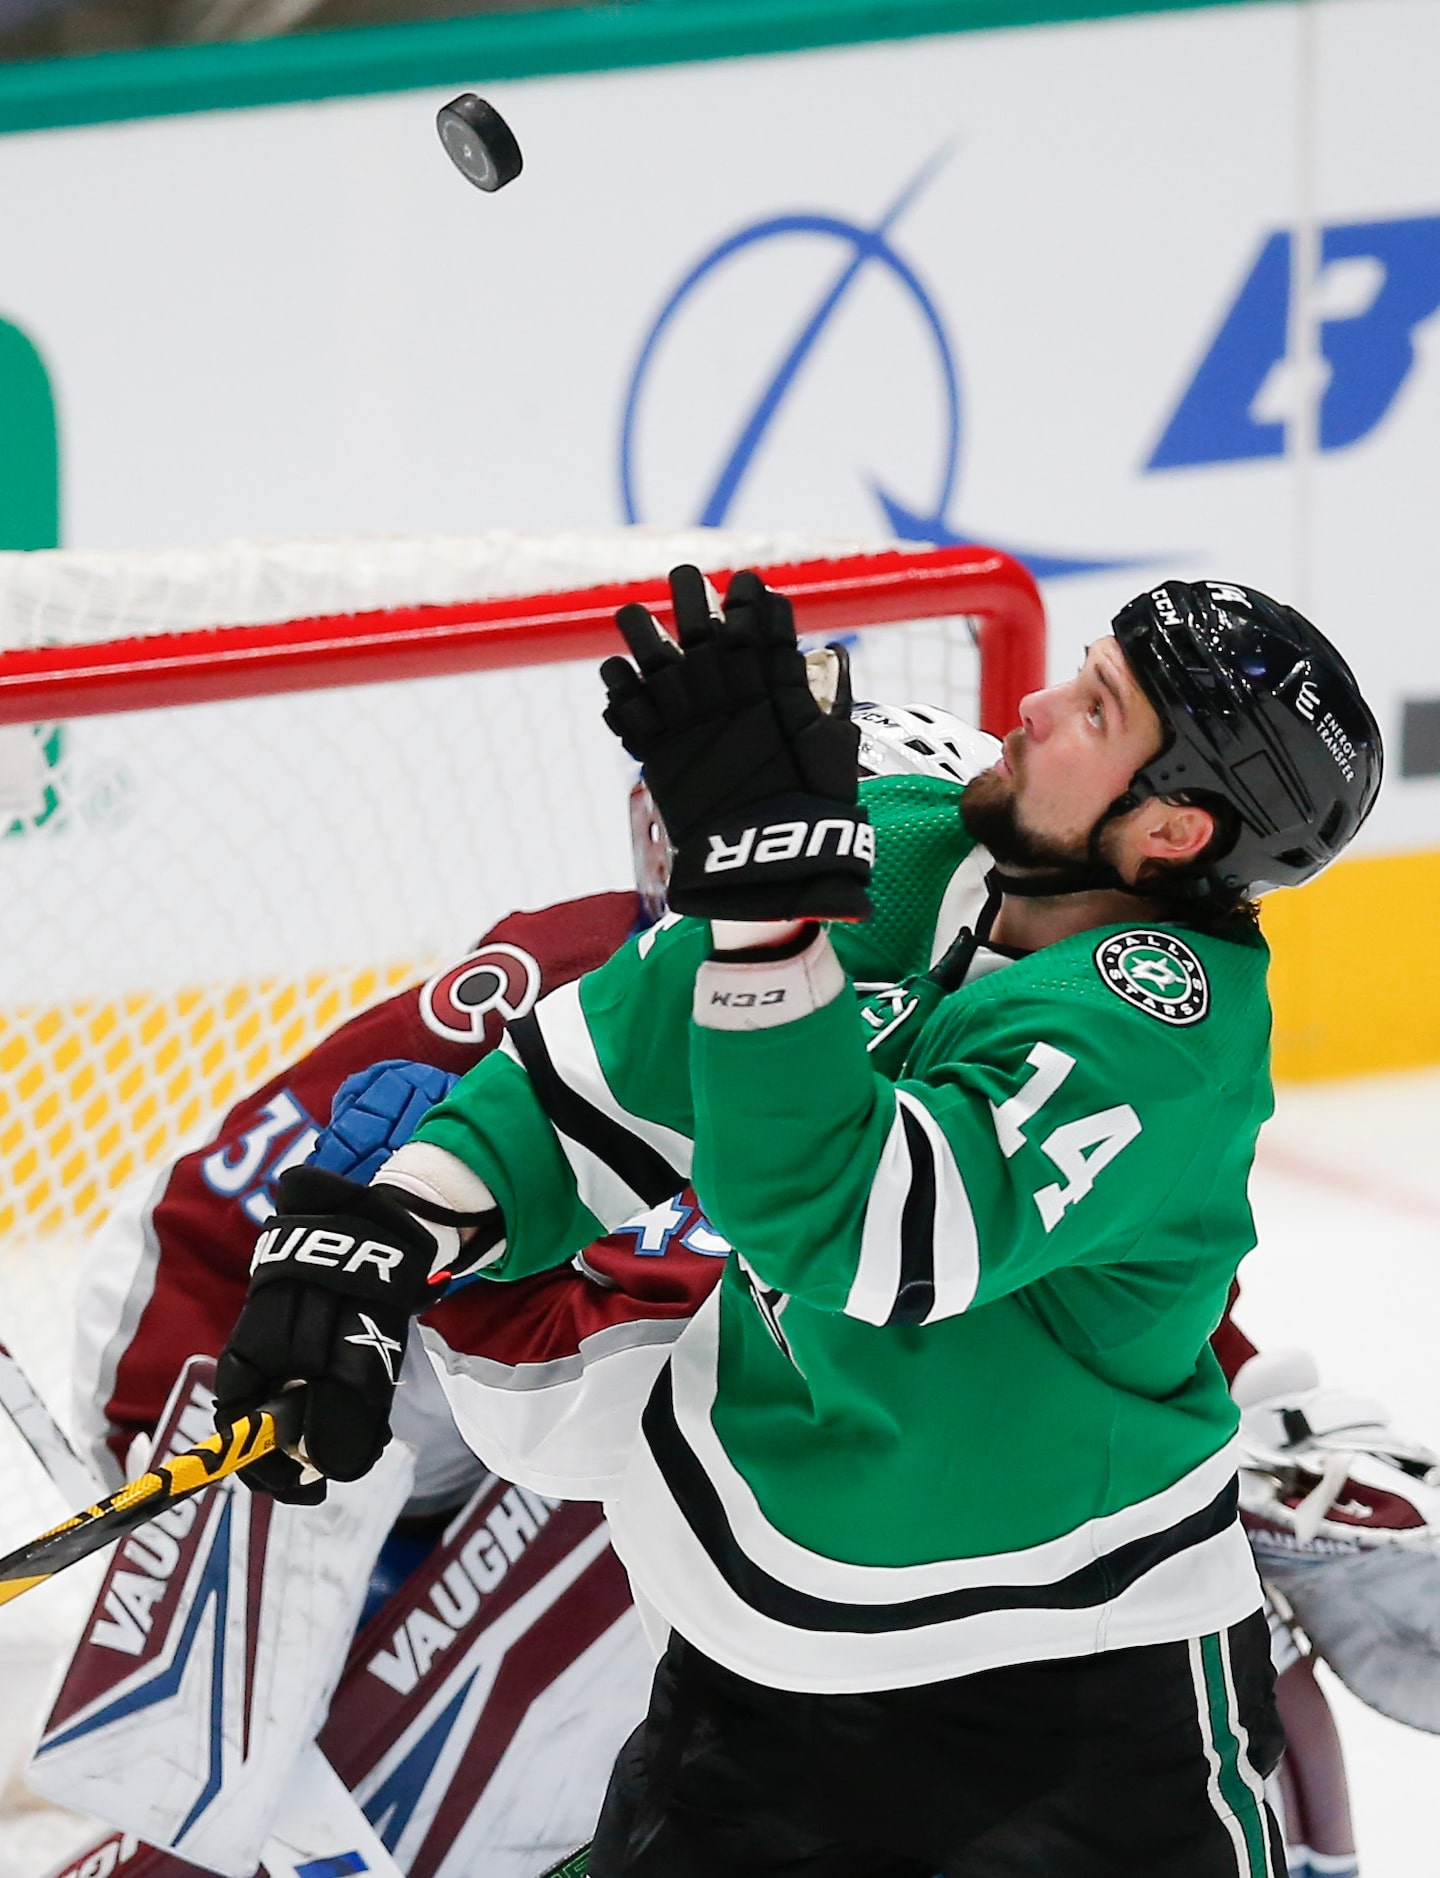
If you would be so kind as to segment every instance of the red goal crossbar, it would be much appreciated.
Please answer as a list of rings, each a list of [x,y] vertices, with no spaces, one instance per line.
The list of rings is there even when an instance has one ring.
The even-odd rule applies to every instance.
[[[266,625],[226,626],[79,645],[0,652],[0,723],[23,723],[531,664],[597,658],[620,648],[612,619],[617,608],[633,600],[668,618],[668,592],[664,581],[646,580],[550,594],[319,617]],[[800,631],[819,636],[890,622],[963,615],[976,621],[981,667],[980,727],[1000,735],[1017,723],[1019,699],[1045,679],[1045,612],[1034,580],[1020,562],[979,545],[908,551],[899,550],[762,568],[763,579],[792,598]],[[728,569],[711,576],[723,587]]]

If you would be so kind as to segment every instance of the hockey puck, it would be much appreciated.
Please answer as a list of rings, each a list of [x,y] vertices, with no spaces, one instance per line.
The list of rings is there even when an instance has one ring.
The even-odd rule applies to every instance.
[[[448,156],[468,182],[486,192],[496,192],[520,174],[524,162],[517,140],[500,114],[488,103],[473,93],[464,93],[442,106],[437,115],[437,131]]]

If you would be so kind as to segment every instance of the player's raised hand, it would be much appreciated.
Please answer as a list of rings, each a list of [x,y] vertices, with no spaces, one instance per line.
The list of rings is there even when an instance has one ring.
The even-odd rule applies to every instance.
[[[804,917],[864,918],[870,910],[866,890],[874,839],[856,799],[857,733],[843,711],[827,715],[811,695],[788,601],[747,570],[734,575],[722,606],[697,568],[686,566],[669,577],[679,642],[670,638],[647,610],[634,604],[621,609],[616,623],[635,661],[611,657],[600,668],[609,696],[604,720],[640,763],[676,850],[668,899],[675,910],[705,917],[752,920]]]

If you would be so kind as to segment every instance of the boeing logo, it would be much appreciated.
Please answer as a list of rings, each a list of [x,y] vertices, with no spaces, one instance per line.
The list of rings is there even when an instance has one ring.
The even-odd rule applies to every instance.
[[[899,497],[872,476],[864,478],[869,498],[891,534],[905,541],[959,545],[971,539],[951,517],[958,484],[962,433],[960,384],[955,355],[934,297],[891,238],[897,225],[946,159],[943,151],[921,169],[871,227],[823,213],[790,213],[762,220],[722,240],[697,261],[665,301],[642,347],[627,390],[620,442],[621,504],[626,522],[643,522],[638,471],[642,404],[664,344],[723,273],[755,250],[769,250],[781,274],[797,244],[819,244],[836,252],[837,267],[739,419],[732,441],[713,470],[694,519],[703,526],[722,526],[729,520],[743,485],[762,454],[777,417],[820,350],[838,312],[862,278],[877,271],[885,275],[915,311],[932,364],[942,432],[940,469],[931,500],[918,506]],[[1011,545],[1010,551],[1041,578],[1136,565],[1132,559],[1082,557]],[[986,545],[1007,547],[987,534]]]
[[[944,161],[943,151],[912,179],[872,226],[823,213],[790,213],[759,221],[717,243],[694,264],[664,302],[640,350],[625,398],[619,457],[621,507],[627,522],[648,520],[641,490],[642,417],[663,353],[687,353],[690,372],[754,342],[760,322],[741,318],[704,332],[707,292],[720,304],[739,287],[754,296],[757,256],[769,262],[782,297],[802,246],[834,250],[837,264],[771,365],[756,368],[758,386],[701,482],[691,517],[704,526],[729,522],[744,486],[773,446],[775,423],[796,393],[831,339],[836,316],[862,280],[881,275],[915,315],[907,364],[912,387],[917,359],[929,370],[941,434],[939,470],[928,501],[910,501],[856,464],[867,504],[894,537],[948,545],[972,540],[955,517],[962,443],[962,400],[956,354],[934,295],[896,245],[895,229]],[[1321,230],[1314,306],[1324,381],[1316,386],[1318,448],[1341,452],[1371,435],[1396,405],[1417,363],[1417,330],[1440,309],[1440,214],[1330,225]],[[1305,394],[1290,354],[1292,235],[1280,229],[1265,235],[1210,344],[1163,422],[1142,473],[1285,456],[1297,399]],[[987,545],[1005,547],[1041,578],[1138,566],[1164,556],[1085,557],[999,542],[987,534]],[[890,385],[899,347],[867,373],[875,384]],[[683,471],[694,470],[695,444],[688,436],[681,445]],[[653,451],[653,414],[642,428]],[[698,354],[689,327],[702,331]]]

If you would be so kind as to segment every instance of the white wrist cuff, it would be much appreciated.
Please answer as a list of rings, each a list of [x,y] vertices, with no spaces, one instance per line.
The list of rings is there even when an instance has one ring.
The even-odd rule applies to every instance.
[[[693,1012],[695,1022],[703,1027],[727,1030],[760,1030],[793,1022],[832,1002],[845,988],[845,975],[827,934],[822,930],[804,951],[778,960],[738,964],[711,959],[701,965],[696,979]]]
[[[456,1156],[428,1142],[410,1141],[398,1148],[374,1175],[370,1184],[389,1187],[457,1212],[476,1213],[497,1207],[489,1187]],[[481,1260],[466,1262],[462,1249],[462,1232],[458,1227],[420,1220],[436,1240],[437,1252],[431,1272],[450,1271],[460,1276],[498,1261],[505,1249],[505,1239],[488,1248]]]
[[[719,951],[736,951],[786,943],[800,933],[805,923],[803,919],[792,919],[769,921],[718,920],[712,920],[712,938],[715,949]]]

